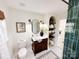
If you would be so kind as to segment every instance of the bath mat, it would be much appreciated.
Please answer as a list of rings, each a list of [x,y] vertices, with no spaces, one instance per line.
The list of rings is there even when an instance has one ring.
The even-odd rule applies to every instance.
[[[50,50],[51,51],[49,51],[42,55],[35,59],[59,59],[59,58],[54,52]]]

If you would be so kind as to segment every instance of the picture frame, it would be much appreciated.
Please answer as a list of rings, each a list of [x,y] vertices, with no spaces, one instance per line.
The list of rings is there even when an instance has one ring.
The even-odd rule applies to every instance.
[[[22,32],[26,32],[25,22],[16,22],[16,32],[21,33]]]

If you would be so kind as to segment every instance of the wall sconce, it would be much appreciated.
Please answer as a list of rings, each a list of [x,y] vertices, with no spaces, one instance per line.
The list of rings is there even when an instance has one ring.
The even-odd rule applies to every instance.
[[[6,19],[5,18],[4,12],[0,10],[0,20]]]

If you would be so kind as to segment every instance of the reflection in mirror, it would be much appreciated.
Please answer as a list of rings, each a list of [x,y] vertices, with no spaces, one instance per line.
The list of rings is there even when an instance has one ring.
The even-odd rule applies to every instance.
[[[32,31],[34,34],[38,34],[40,31],[40,24],[39,20],[35,19],[33,19],[31,23],[32,27]]]

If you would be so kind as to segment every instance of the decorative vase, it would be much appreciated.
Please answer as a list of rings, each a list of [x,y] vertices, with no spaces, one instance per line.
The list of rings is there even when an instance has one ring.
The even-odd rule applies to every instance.
[[[40,36],[43,36],[44,34],[42,30],[40,33]]]

